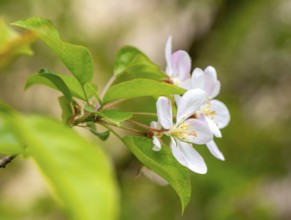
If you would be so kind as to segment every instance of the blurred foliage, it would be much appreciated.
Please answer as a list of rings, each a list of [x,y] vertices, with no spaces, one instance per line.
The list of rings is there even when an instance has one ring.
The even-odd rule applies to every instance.
[[[120,142],[108,142],[108,147],[114,158],[121,189],[122,214],[121,219],[128,220],[175,219],[216,220],[249,219],[257,220],[290,219],[290,187],[280,187],[283,181],[290,185],[290,170],[291,140],[290,136],[291,112],[291,100],[287,94],[291,94],[291,15],[291,5],[289,0],[241,0],[237,1],[223,0],[192,1],[188,0],[172,0],[155,3],[149,1],[143,5],[154,5],[161,16],[168,18],[177,16],[192,10],[190,22],[186,25],[187,29],[196,26],[195,32],[186,36],[181,36],[174,27],[170,27],[167,34],[173,34],[175,49],[180,47],[176,42],[192,39],[186,49],[191,52],[193,66],[205,68],[208,64],[217,68],[218,76],[222,83],[222,89],[219,99],[228,105],[232,117],[230,125],[223,130],[223,138],[216,141],[226,158],[226,162],[221,162],[212,157],[202,146],[199,150],[207,162],[209,172],[205,175],[191,174],[193,191],[190,204],[182,217],[178,198],[170,187],[159,187],[138,173],[139,164],[135,158],[126,151]],[[87,46],[93,52],[95,64],[99,68],[98,76],[108,78],[112,73],[114,56],[122,39],[131,34],[131,30],[143,20],[139,17],[131,17],[127,21],[117,19],[114,23],[96,33],[93,29],[91,35],[80,32],[82,28],[77,21],[80,11],[74,10],[73,4],[80,1],[56,0],[50,1],[22,0],[17,2],[2,0],[0,4],[0,14],[9,23],[24,17],[33,16],[50,17],[61,30],[65,39]],[[41,68],[54,66],[62,72],[63,68],[43,45],[35,44],[34,49],[38,55],[33,57],[22,57],[6,68],[5,72],[10,74],[0,75],[0,98],[16,107],[21,111],[45,111],[52,114],[53,110],[47,110],[50,99],[44,99],[44,103],[32,101],[39,98],[35,95],[27,102],[19,100],[22,90],[17,90],[32,72]],[[37,200],[26,210],[15,206],[7,206],[2,195],[12,181],[17,181],[18,171],[23,164],[17,161],[0,172],[0,186],[5,186],[0,188],[0,219],[7,219],[55,219],[64,219],[48,196]],[[121,110],[144,111],[154,111],[154,99],[144,98],[145,99],[127,101],[120,106]],[[154,15],[146,18],[148,22],[159,27],[159,20],[154,20]],[[140,122],[149,123],[152,118],[139,117]],[[208,23],[200,19],[194,11],[208,19]],[[96,77],[96,83],[101,84],[105,79]],[[147,108],[141,109],[140,103],[149,103]],[[161,34],[157,32],[150,34],[161,38]],[[126,4],[134,4],[134,1],[127,1]],[[121,4],[112,0],[112,4]],[[112,11],[110,16],[114,16]]]

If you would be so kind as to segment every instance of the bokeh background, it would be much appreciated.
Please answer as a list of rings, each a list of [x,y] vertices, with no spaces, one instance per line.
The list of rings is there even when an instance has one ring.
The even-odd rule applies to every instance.
[[[188,51],[192,58],[193,67],[204,67],[211,65],[216,68],[222,85],[222,90],[218,98],[227,104],[230,110],[232,119],[228,127],[223,130],[223,138],[216,141],[227,159],[224,163],[212,157],[203,146],[197,147],[205,159],[209,170],[206,175],[192,174],[192,199],[183,216],[177,194],[168,186],[164,187],[155,184],[139,173],[140,165],[123,144],[113,137],[105,143],[105,149],[115,165],[121,193],[121,220],[245,220],[287,220],[291,219],[291,52],[291,0],[163,0],[159,1],[143,0],[138,1],[130,0],[52,0],[48,1],[30,0],[0,0],[0,15],[8,24],[25,17],[38,16],[50,18],[55,24],[64,40],[87,46],[93,55],[95,66],[95,82],[101,89],[111,76],[115,55],[119,48],[126,44],[138,47],[163,69],[165,65],[164,48],[167,37],[172,34],[174,50],[183,49]],[[54,196],[39,171],[30,159],[17,158],[13,163],[0,170],[0,219],[6,220],[61,220],[65,218],[55,202]],[[42,86],[35,86],[24,92],[24,85],[28,76],[43,67],[59,72],[68,72],[63,65],[44,44],[38,41],[33,44],[34,55],[19,57],[0,69],[0,98],[24,114],[33,113],[45,114],[60,118],[60,111],[57,101],[58,93]],[[154,111],[154,99],[130,100],[119,107],[125,109],[147,111]],[[138,118],[147,124],[152,118]],[[140,109],[139,103],[148,103],[146,108]]]

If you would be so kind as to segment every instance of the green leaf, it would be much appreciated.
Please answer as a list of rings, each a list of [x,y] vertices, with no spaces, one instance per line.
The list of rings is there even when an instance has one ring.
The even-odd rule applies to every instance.
[[[41,77],[43,77],[47,79],[60,91],[61,91],[68,100],[69,101],[73,100],[72,99],[72,96],[70,91],[69,89],[63,80],[57,75],[52,73],[40,72],[39,75]]]
[[[112,220],[117,219],[118,211],[118,194],[115,181],[113,176],[112,167],[101,148],[84,139],[71,129],[62,124],[47,118],[42,117],[30,116],[23,119],[20,123],[22,134],[28,146],[29,152],[40,168],[50,181],[52,186],[61,200],[70,219],[75,220],[92,220],[101,219]]]
[[[9,155],[18,154],[23,152],[24,150],[24,144],[22,141],[19,136],[19,132],[17,128],[17,124],[18,122],[17,117],[14,111],[8,106],[0,101],[0,154]]]
[[[88,123],[87,124],[89,128],[90,132],[99,138],[103,141],[107,140],[110,135],[110,131],[108,130],[103,132],[99,132],[97,131],[96,126],[95,124],[91,122],[90,124],[90,122]]]
[[[116,110],[104,110],[98,111],[93,108],[90,106],[85,106],[85,111],[95,114],[105,119],[106,120],[119,126],[122,122],[127,120],[134,116],[129,112],[124,112]]]
[[[42,72],[45,71],[45,73],[50,73],[60,77],[69,89],[72,95],[73,96],[80,99],[85,100],[86,100],[82,87],[79,83],[74,77],[62,74],[55,73],[45,70],[41,70],[38,72]],[[31,75],[26,82],[25,88],[28,88],[33,85],[40,84],[47,86],[54,89],[58,88],[49,80],[43,77],[38,73]],[[91,98],[96,94],[97,90],[96,86],[91,83],[87,83],[84,87],[87,94],[88,98]]]
[[[100,111],[96,111],[96,114],[108,121],[113,123],[119,126],[120,126],[122,122],[127,120],[131,118],[133,115],[131,113],[127,112],[123,112],[116,110],[102,110]]]
[[[132,76],[136,78],[147,78],[155,80],[161,80],[169,77],[166,74],[144,54],[139,50],[137,48],[129,46],[128,46],[121,48],[118,53],[115,61],[114,70],[114,74],[116,75],[120,75],[124,73],[130,74]]]
[[[71,102],[69,102],[67,98],[63,96],[62,96],[58,98],[59,102],[60,105],[62,110],[62,114],[61,116],[63,120],[66,124],[69,124],[69,122],[73,115],[73,112]]]
[[[106,103],[114,101],[120,99],[128,99],[137,97],[150,96],[168,96],[174,94],[182,94],[186,91],[185,90],[174,85],[147,79],[136,79],[132,80],[120,83],[109,88],[103,99],[104,103]]]
[[[83,85],[88,82],[91,82],[93,78],[93,63],[91,55],[88,49],[82,46],[70,44],[63,41],[61,39],[58,32],[51,21],[47,19],[41,18],[32,17],[32,18],[23,19],[18,21],[12,24],[36,32],[40,39],[56,53],[63,62],[78,80],[82,86]]]
[[[189,202],[191,195],[191,189],[190,176],[189,172],[186,168],[179,164],[173,156],[169,147],[164,145],[161,150],[157,152],[152,150],[153,146],[153,140],[145,137],[131,136],[127,136],[123,138],[123,139],[133,154],[147,167],[154,171],[159,175],[165,179],[175,190],[179,196],[182,204],[182,211],[186,207]]]
[[[35,40],[35,36],[33,33],[29,32],[21,34],[19,34],[8,27],[4,20],[0,18],[0,66],[0,70],[10,63],[12,61],[18,56],[23,54],[24,55],[32,55],[33,53],[30,47],[30,44]]]

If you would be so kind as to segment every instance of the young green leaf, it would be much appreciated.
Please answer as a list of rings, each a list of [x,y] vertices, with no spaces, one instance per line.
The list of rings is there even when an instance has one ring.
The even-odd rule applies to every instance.
[[[131,113],[127,112],[123,112],[116,110],[100,110],[102,111],[97,111],[96,114],[108,121],[117,125],[120,126],[122,122],[123,122],[129,119],[133,116]]]
[[[175,190],[179,196],[182,204],[182,211],[186,207],[190,199],[191,195],[191,189],[190,176],[189,172],[186,168],[179,164],[173,156],[169,147],[163,146],[161,150],[157,152],[152,150],[153,146],[153,143],[151,139],[145,137],[131,136],[127,136],[123,138],[123,139],[133,154],[147,167],[154,171],[159,175],[165,179]]]
[[[96,127],[95,123],[89,122],[88,124],[87,122],[87,126],[89,127],[90,132],[99,138],[103,141],[107,140],[110,135],[110,134],[109,130],[102,132],[98,132]]]
[[[129,112],[124,112],[116,110],[104,110],[98,111],[89,106],[85,106],[85,109],[87,112],[95,114],[105,119],[106,120],[119,126],[122,122],[127,120],[134,116]]]
[[[66,97],[62,96],[58,98],[59,102],[60,105],[62,110],[62,114],[61,116],[64,122],[64,123],[69,124],[69,122],[73,115],[73,112],[71,103]]]
[[[156,80],[160,80],[168,78],[166,74],[144,54],[141,51],[134,47],[128,46],[121,48],[118,53],[115,61],[114,70],[114,74],[116,75],[120,75],[124,73],[130,74],[132,76],[136,78],[146,78]]]
[[[30,47],[30,44],[34,41],[36,37],[33,33],[29,32],[21,34],[19,34],[8,27],[3,18],[0,18],[0,66],[0,70],[6,66],[18,56],[23,54],[24,55],[30,55],[34,54]]]
[[[63,81],[69,89],[72,96],[83,100],[86,100],[82,87],[79,83],[76,78],[67,75],[55,73],[46,70],[41,70],[37,73],[30,76],[26,82],[25,88],[28,88],[33,85],[37,84],[41,84],[49,87],[55,89],[59,90],[58,89],[55,84],[46,78],[42,77],[39,73],[45,71],[45,73],[50,73],[55,75],[62,79]],[[84,87],[87,94],[88,98],[91,98],[96,94],[97,90],[96,86],[91,83],[87,83]]]
[[[137,97],[148,96],[168,96],[174,94],[182,94],[186,91],[185,90],[174,85],[147,79],[136,79],[132,80],[120,83],[109,88],[107,92],[104,97],[103,102],[106,103],[114,101],[120,99],[128,99]]]
[[[113,175],[112,168],[109,162],[101,148],[84,139],[71,129],[62,124],[47,118],[32,116],[19,121],[19,126],[21,127],[22,135],[27,143],[29,152],[40,168],[50,181],[57,194],[62,201],[66,211],[69,215],[69,219],[76,220],[92,220],[101,219],[112,220],[117,219],[118,211],[118,194],[115,181]]]
[[[62,92],[65,97],[66,97],[69,102],[72,100],[72,96],[70,91],[69,89],[63,80],[59,76],[52,73],[51,73],[42,72],[38,74],[40,75],[38,76],[43,77],[49,80],[58,90]]]
[[[58,32],[51,21],[47,19],[41,18],[32,17],[32,18],[23,19],[13,23],[13,25],[28,29],[36,33],[42,41],[54,51],[68,68],[73,74],[77,78],[81,85],[92,81],[93,77],[93,63],[91,55],[88,49],[82,46],[70,44],[63,41],[61,39]]]

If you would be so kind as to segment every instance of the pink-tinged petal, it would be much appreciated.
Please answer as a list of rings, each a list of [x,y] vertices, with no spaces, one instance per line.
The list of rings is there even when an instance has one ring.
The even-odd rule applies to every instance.
[[[212,140],[213,139],[213,135],[209,128],[207,123],[204,121],[197,119],[189,119],[184,122],[185,126],[186,124],[187,130],[183,133],[183,137],[185,141],[195,144],[205,144]]]
[[[144,166],[143,166],[141,170],[142,173],[149,179],[153,182],[159,185],[164,186],[168,185],[168,182],[163,178],[157,174],[153,171],[149,169]]]
[[[170,129],[173,125],[172,120],[172,111],[171,102],[168,98],[164,97],[159,97],[159,98],[156,104],[157,110],[158,121],[162,126],[162,127],[166,129]]]
[[[217,137],[221,138],[222,136],[222,135],[218,126],[214,121],[214,120],[208,117],[206,117],[206,121],[208,125],[211,132]]]
[[[183,81],[189,78],[190,78],[191,61],[190,57],[187,52],[180,50],[178,51],[177,51],[172,54],[172,65],[173,73],[172,78],[176,78],[180,80],[181,81]]]
[[[191,78],[189,78],[185,80],[180,83],[179,87],[180,87],[186,90],[190,90],[193,89],[192,86],[192,82]]]
[[[217,123],[219,128],[223,128],[227,126],[230,120],[230,114],[228,109],[225,104],[218,100],[211,100],[210,103],[210,109],[216,113],[214,117],[214,121]]]
[[[186,92],[182,97],[178,106],[177,113],[177,125],[181,123],[186,119],[193,115],[196,110],[201,107],[201,105],[205,102],[206,98],[206,94],[203,90],[199,89],[194,89]]]
[[[204,70],[205,78],[205,85],[204,89],[207,93],[209,98],[210,97],[210,95],[212,99],[213,98],[215,93],[219,92],[220,87],[220,83],[218,83],[216,71],[214,67],[210,66],[209,66]],[[217,90],[218,88],[218,92]]]
[[[166,44],[165,50],[166,66],[166,74],[170,76],[170,78],[173,74],[172,63],[172,36],[169,36]]]
[[[200,154],[195,150],[191,144],[184,142],[182,142],[176,139],[177,140],[171,140],[171,145],[172,152],[174,156],[178,162],[192,171],[201,174],[205,174],[207,171],[207,167],[204,160]]]
[[[219,149],[214,141],[213,140],[209,142],[206,145],[209,150],[214,157],[223,161],[225,160],[224,156]]]
[[[153,136],[153,142],[154,146],[153,149],[154,151],[158,151],[161,150],[161,144],[159,140],[156,136]]]
[[[194,89],[198,88],[203,90],[204,89],[205,79],[204,73],[202,69],[198,68],[195,68],[192,73],[191,84],[192,82],[192,88]]]

